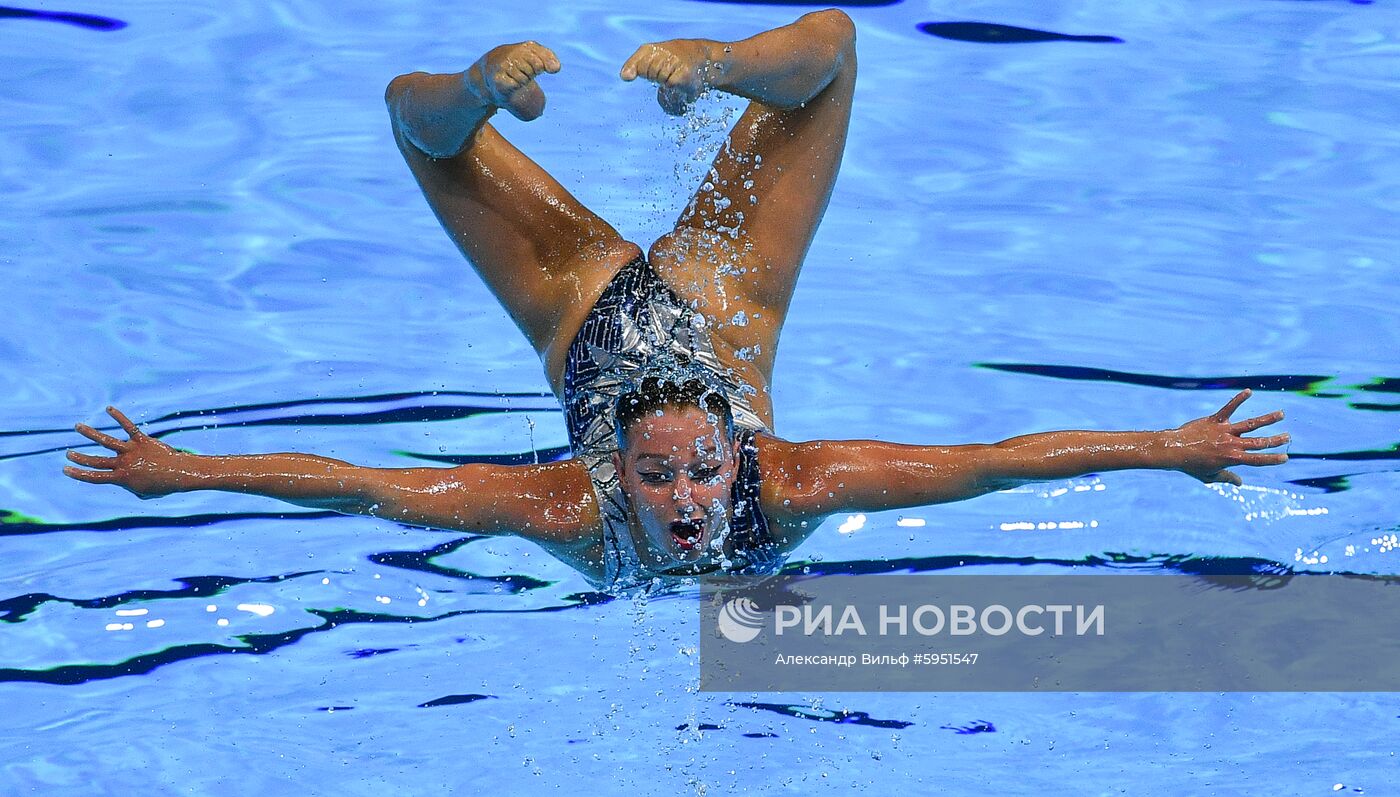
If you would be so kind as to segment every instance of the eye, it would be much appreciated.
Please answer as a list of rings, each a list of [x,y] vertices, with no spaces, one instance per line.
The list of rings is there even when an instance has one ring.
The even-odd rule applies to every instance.
[[[640,481],[645,484],[663,484],[670,480],[669,474],[653,472],[639,473]]]
[[[698,470],[692,473],[692,478],[697,481],[713,482],[718,477],[720,472],[718,468],[711,467]]]

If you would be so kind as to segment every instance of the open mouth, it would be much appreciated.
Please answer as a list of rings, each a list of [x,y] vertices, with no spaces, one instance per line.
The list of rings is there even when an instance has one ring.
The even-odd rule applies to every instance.
[[[699,519],[671,522],[669,529],[670,533],[677,546],[684,551],[694,550],[699,544],[703,529],[703,524]]]

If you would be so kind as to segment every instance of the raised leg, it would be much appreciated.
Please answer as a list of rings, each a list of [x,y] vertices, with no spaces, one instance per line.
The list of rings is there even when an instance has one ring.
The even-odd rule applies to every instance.
[[[552,51],[530,41],[495,48],[464,73],[446,75],[410,74],[392,80],[386,95],[399,147],[440,223],[544,360],[547,377],[558,392],[567,347],[596,299],[616,271],[641,252],[637,246],[623,240],[613,227],[581,204],[551,176],[502,137],[486,120],[501,107],[528,121],[543,112],[544,95],[534,79],[542,72],[557,72],[560,66]]]
[[[856,75],[855,28],[843,11],[831,10],[808,14],[791,24],[730,44],[704,40],[680,40],[642,47],[623,69],[623,77],[642,76],[658,83],[658,101],[670,112],[678,112],[703,89],[714,88],[751,99],[672,233],[658,240],[649,252],[653,264],[675,289],[707,314],[732,355],[731,367],[750,376],[767,404],[766,390],[781,329],[804,258],[829,201],[845,144]]]

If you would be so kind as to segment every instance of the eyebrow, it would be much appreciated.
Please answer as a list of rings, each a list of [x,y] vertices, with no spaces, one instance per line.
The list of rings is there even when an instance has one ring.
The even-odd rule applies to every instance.
[[[637,455],[637,460],[638,464],[645,460],[655,460],[664,465],[668,465],[671,459],[670,455],[655,453],[645,453]],[[705,466],[722,466],[723,462],[720,458],[703,458],[697,461]]]

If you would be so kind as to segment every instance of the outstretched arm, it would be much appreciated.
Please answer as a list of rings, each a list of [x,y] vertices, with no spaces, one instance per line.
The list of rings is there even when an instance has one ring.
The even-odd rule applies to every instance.
[[[82,482],[118,485],[145,499],[178,492],[215,490],[264,496],[303,506],[378,517],[429,527],[484,533],[512,533],[542,541],[561,541],[586,525],[581,517],[590,505],[580,497],[588,494],[565,463],[537,466],[466,465],[454,468],[379,469],[362,467],[325,457],[292,453],[234,456],[203,456],[180,451],[148,435],[112,406],[108,411],[130,437],[125,441],[79,423],[76,431],[113,452],[113,456],[95,456],[69,450],[68,459],[84,467],[66,466],[64,473]]]
[[[961,500],[1029,482],[1067,478],[1094,472],[1130,469],[1178,470],[1205,482],[1242,483],[1238,476],[1226,468],[1237,465],[1275,465],[1287,461],[1287,454],[1259,452],[1289,442],[1288,434],[1252,438],[1242,436],[1283,419],[1281,410],[1234,423],[1229,417],[1252,393],[1245,389],[1214,414],[1166,431],[1134,432],[1059,431],[1021,436],[991,445],[917,446],[870,441],[821,441],[796,445],[786,456],[780,483],[789,512],[807,518],[821,517],[840,511],[895,509]]]

